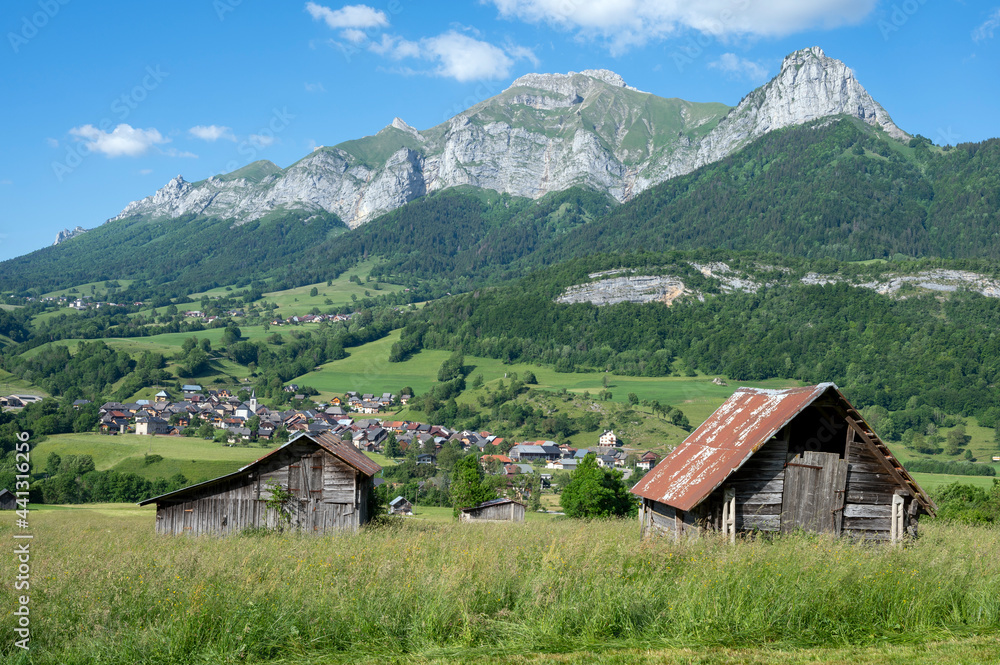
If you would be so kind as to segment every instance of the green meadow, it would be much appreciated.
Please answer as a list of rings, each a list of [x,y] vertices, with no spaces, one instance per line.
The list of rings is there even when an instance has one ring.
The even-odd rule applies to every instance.
[[[0,368],[0,394],[4,395],[17,394],[21,393],[42,396],[48,396],[47,392],[39,387],[12,374]]]
[[[92,433],[52,435],[36,445],[32,452],[35,469],[42,469],[49,454],[55,453],[62,457],[68,455],[91,455],[97,469],[135,473],[147,479],[167,478],[180,472],[193,483],[227,474],[262,456],[273,447],[270,443],[266,450],[257,446],[229,446],[195,437],[142,436],[131,434],[122,434],[111,436]],[[149,464],[145,463],[145,455],[160,455],[163,460]]]
[[[329,663],[788,663],[935,664],[943,662],[996,663],[1000,652],[1000,576],[1000,530],[921,522],[922,537],[904,547],[872,546],[807,535],[741,540],[733,546],[715,538],[639,541],[637,521],[580,521],[558,518],[514,524],[459,524],[446,519],[404,519],[391,526],[323,536],[284,534],[223,537],[156,537],[152,508],[100,504],[31,511],[30,653],[16,649],[10,636],[0,643],[0,660],[36,665],[230,663],[312,664]],[[14,579],[17,560],[9,554],[0,558],[0,577]],[[0,587],[0,603],[8,609],[18,607],[12,585]],[[11,541],[13,518],[0,521],[0,539]]]
[[[469,382],[477,375],[482,375],[485,383],[508,377],[514,372],[521,378],[528,370],[536,375],[538,389],[556,391],[564,389],[578,395],[588,392],[595,397],[602,390],[605,377],[614,402],[627,403],[628,393],[635,393],[640,400],[654,400],[681,408],[694,424],[702,422],[741,385],[734,382],[727,386],[718,386],[711,382],[712,377],[631,377],[600,373],[559,373],[550,367],[518,363],[505,365],[501,360],[466,356],[465,365],[470,368],[467,378]],[[400,331],[395,331],[387,337],[365,345],[349,349],[347,358],[322,365],[320,369],[295,379],[297,384],[315,387],[323,398],[341,396],[349,390],[378,393],[389,391],[396,393],[404,386],[412,387],[417,394],[424,393],[434,384],[439,366],[451,355],[449,351],[423,350],[401,363],[387,362],[391,346],[399,339]],[[787,387],[801,384],[791,381],[771,380],[747,384],[762,387]]]
[[[285,290],[263,293],[263,301],[277,305],[277,313],[285,318],[310,313],[314,307],[325,313],[332,307],[338,307],[366,297],[375,297],[379,295],[401,291],[405,287],[381,282],[379,291],[375,289],[375,280],[367,281],[370,272],[376,263],[371,260],[359,264],[337,278],[332,280],[329,286],[326,281]],[[351,275],[357,275],[362,285],[350,281]],[[315,297],[310,294],[314,287],[319,292]]]

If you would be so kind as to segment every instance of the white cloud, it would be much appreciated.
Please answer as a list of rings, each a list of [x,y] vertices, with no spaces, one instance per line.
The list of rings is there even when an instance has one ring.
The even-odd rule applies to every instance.
[[[60,144],[58,140],[54,138],[48,137],[50,138],[46,138],[46,142],[50,148],[58,148]]]
[[[680,2],[676,0],[484,0],[495,5],[503,18],[517,19],[531,23],[547,23],[561,29],[578,32],[579,37],[604,40],[614,54],[653,40],[663,39],[686,29],[691,29],[720,38],[735,36],[786,36],[805,29],[818,28],[826,29],[860,22],[874,9],[878,0],[770,0],[766,2],[748,2],[744,0],[700,0],[696,2]]]
[[[261,148],[271,146],[275,141],[274,136],[257,134],[250,134],[249,139],[250,143],[256,147]]]
[[[362,30],[357,28],[344,29],[340,34],[343,39],[355,45],[365,42],[368,38],[367,34]]]
[[[306,92],[325,92],[325,87],[321,82],[313,83],[306,82],[304,85]]]
[[[504,48],[507,53],[516,60],[524,59],[530,61],[535,68],[541,63],[532,49],[514,44],[508,42]]]
[[[405,75],[426,74],[456,79],[461,82],[486,79],[500,79],[508,77],[515,60],[526,59],[537,65],[538,60],[533,51],[525,47],[509,44],[503,48],[452,30],[437,36],[421,39],[418,43],[395,35],[383,34],[380,41],[370,43],[368,47],[370,51],[394,60],[413,59],[423,60],[435,65],[429,70],[422,71],[409,67],[399,67],[385,70]]]
[[[768,76],[768,72],[767,68],[759,63],[740,57],[733,53],[724,53],[715,61],[709,63],[707,67],[718,69],[739,78],[744,78],[754,81],[762,81],[766,80]]]
[[[424,46],[431,59],[437,61],[438,65],[435,71],[440,76],[454,78],[461,82],[485,79],[501,79],[507,77],[514,62],[503,50],[493,45],[456,32],[452,31],[424,40]]]
[[[307,2],[305,7],[307,12],[316,20],[323,20],[331,29],[355,28],[371,28],[386,27],[390,24],[384,12],[365,5],[349,5],[336,10],[331,9],[313,2]]]
[[[169,139],[165,138],[155,129],[141,129],[122,123],[109,133],[101,130],[89,124],[70,129],[69,133],[83,142],[89,150],[102,153],[109,157],[126,156],[137,156],[144,153],[151,147],[157,144],[168,143]]]
[[[213,142],[219,139],[224,139],[232,141],[237,141],[236,137],[230,127],[224,126],[208,125],[210,126],[197,126],[193,127],[189,130],[189,134],[195,137],[206,141]]]
[[[418,58],[422,57],[421,45],[416,42],[410,41],[397,36],[383,34],[380,42],[372,42],[369,46],[369,50],[377,54],[386,56],[397,60],[405,58]]]
[[[972,33],[972,39],[976,42],[982,41],[988,39],[992,39],[996,30],[1000,29],[1000,8],[996,8],[985,22],[977,27]]]
[[[144,175],[148,175],[152,173],[152,169],[140,169],[138,174]]]
[[[163,154],[170,157],[189,158],[198,158],[198,155],[195,154],[188,151],[182,151],[175,148],[170,148],[165,150],[158,150]]]

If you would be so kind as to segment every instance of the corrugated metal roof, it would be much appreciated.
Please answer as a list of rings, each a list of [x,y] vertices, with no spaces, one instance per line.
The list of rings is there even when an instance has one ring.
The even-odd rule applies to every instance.
[[[634,494],[688,511],[704,499],[766,442],[810,404],[828,390],[837,388],[832,382],[813,386],[778,390],[741,387],[671,453],[643,478],[632,490]]]
[[[378,464],[352,445],[346,444],[336,435],[325,433],[320,435],[308,434],[309,438],[319,443],[330,452],[361,472],[371,477],[383,469]]]

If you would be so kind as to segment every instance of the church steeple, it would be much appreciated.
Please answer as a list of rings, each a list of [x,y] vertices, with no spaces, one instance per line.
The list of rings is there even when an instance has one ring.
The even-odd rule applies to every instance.
[[[252,414],[256,414],[257,408],[257,400],[255,394],[255,388],[252,392],[249,403],[250,409]]]

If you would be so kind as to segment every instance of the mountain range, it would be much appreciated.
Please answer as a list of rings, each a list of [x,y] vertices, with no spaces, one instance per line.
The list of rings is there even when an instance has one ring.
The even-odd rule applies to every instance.
[[[366,257],[379,256],[382,278],[436,280],[441,294],[516,277],[541,265],[594,253],[716,248],[852,260],[906,256],[998,258],[1000,229],[1000,141],[940,147],[900,129],[844,64],[815,47],[787,55],[777,76],[732,106],[664,98],[637,90],[609,70],[524,75],[503,92],[430,129],[418,131],[399,119],[375,135],[318,149],[285,169],[264,160],[193,184],[179,176],[151,196],[129,204],[120,214],[85,233],[81,226],[61,233],[56,245],[0,264],[0,290],[41,293],[99,280],[128,279],[169,298],[218,286],[264,280],[282,288],[325,280]]]
[[[430,129],[418,131],[399,118],[373,136],[318,149],[285,169],[261,160],[233,172],[190,184],[179,175],[154,194],[128,205],[112,221],[133,217],[174,218],[191,213],[246,223],[284,209],[331,213],[353,228],[426,194],[462,184],[533,199],[574,186],[590,187],[623,202],[654,185],[723,158],[770,131],[824,117],[844,114],[857,117],[899,139],[909,138],[869,94],[846,65],[813,46],[785,57],[779,75],[731,108],[719,103],[696,103],[659,97],[630,87],[619,75],[603,69],[563,74],[528,74],[517,79],[505,91]]]

